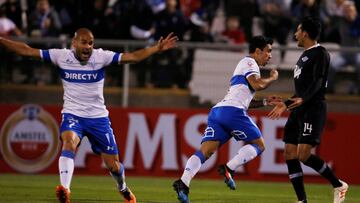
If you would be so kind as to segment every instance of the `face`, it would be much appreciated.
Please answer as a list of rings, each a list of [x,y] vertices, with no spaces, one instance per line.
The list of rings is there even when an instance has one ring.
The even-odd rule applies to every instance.
[[[75,37],[72,42],[72,45],[75,50],[76,57],[81,61],[88,61],[92,53],[93,49],[94,42],[94,38],[92,34],[90,33],[84,33],[77,36]]]
[[[357,12],[356,8],[354,4],[348,4],[344,6],[344,16],[346,19],[347,20],[351,22],[355,21],[357,16]]]
[[[37,3],[37,9],[40,13],[44,13],[43,14],[47,12],[49,8],[49,2],[46,0],[39,0]]]
[[[298,25],[297,29],[294,35],[295,35],[295,38],[297,42],[298,47],[303,47],[304,45],[304,40],[306,33],[307,32],[305,32],[301,29],[301,25],[302,24]]]
[[[272,57],[271,53],[272,49],[272,45],[268,44],[267,44],[265,48],[263,50],[259,49],[256,49],[256,62],[261,66],[265,66],[269,61]]]

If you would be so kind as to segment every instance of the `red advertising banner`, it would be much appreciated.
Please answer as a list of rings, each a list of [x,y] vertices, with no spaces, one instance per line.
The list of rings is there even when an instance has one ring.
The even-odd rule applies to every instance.
[[[120,158],[125,166],[127,175],[132,176],[180,176],[188,158],[199,148],[203,130],[206,126],[208,109],[151,109],[110,107],[109,112],[120,153]],[[60,151],[60,145],[58,128],[61,121],[61,106],[15,105],[0,105],[0,124],[1,128],[0,135],[0,173],[58,173],[57,162]],[[360,138],[356,125],[360,122],[360,114],[329,113],[321,144],[314,152],[322,157],[334,170],[340,178],[352,184],[360,184],[360,158],[357,148]],[[251,180],[288,181],[287,170],[283,157],[284,144],[281,140],[287,116],[275,121],[268,118],[265,111],[250,111],[249,113],[262,131],[266,144],[266,149],[261,156],[237,170],[240,179]],[[108,174],[99,156],[92,153],[89,143],[85,137],[76,153],[75,162],[75,170],[77,174]],[[216,172],[217,165],[226,162],[236,154],[238,150],[244,143],[232,140],[226,144],[203,165],[197,177],[202,178],[219,178]],[[306,176],[305,180],[311,182],[325,182],[322,178],[310,168],[303,166]]]

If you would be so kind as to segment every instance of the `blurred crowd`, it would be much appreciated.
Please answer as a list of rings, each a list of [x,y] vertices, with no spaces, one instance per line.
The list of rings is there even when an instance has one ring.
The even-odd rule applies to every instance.
[[[243,44],[254,35],[263,34],[274,39],[279,45],[286,45],[294,41],[293,34],[300,19],[309,15],[318,17],[323,25],[323,31],[319,41],[336,43],[342,46],[350,46],[359,47],[360,39],[360,15],[358,15],[360,0],[202,0],[39,0],[35,1],[17,0],[0,0],[0,36],[51,37],[71,37],[77,28],[86,27],[93,31],[95,38],[116,39],[143,40],[152,43],[171,32],[175,33],[181,41],[198,42],[218,42],[234,44]],[[134,66],[137,79],[137,85],[141,87],[170,87],[187,88],[188,84],[191,79],[192,65],[194,58],[194,50],[186,50],[176,49],[154,57]],[[329,91],[333,93],[335,89],[336,73],[342,68],[350,65],[355,68],[357,76],[357,83],[354,91],[360,93],[360,53],[341,53],[332,59],[329,83]],[[48,83],[53,83],[52,79],[41,79]],[[285,54],[283,50],[280,56],[282,61]]]

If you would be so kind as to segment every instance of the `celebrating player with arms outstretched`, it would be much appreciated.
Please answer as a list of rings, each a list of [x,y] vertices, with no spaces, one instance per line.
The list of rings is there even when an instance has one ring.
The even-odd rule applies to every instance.
[[[208,117],[208,125],[203,136],[200,149],[193,154],[187,161],[182,177],[173,183],[174,190],[177,192],[178,198],[182,203],[188,203],[190,198],[188,198],[190,182],[199,170],[201,166],[216,150],[233,137],[238,141],[245,141],[247,144],[242,147],[238,152],[227,164],[221,165],[218,169],[220,175],[224,176],[225,182],[230,189],[235,189],[235,183],[233,179],[233,174],[236,168],[250,161],[262,153],[266,147],[260,131],[256,125],[247,114],[247,109],[252,108],[261,107],[279,100],[279,98],[272,96],[264,100],[253,100],[256,91],[262,90],[266,88],[274,81],[278,79],[278,73],[274,68],[270,73],[270,77],[266,78],[261,78],[260,73],[259,66],[265,66],[271,58],[272,44],[273,40],[262,36],[256,36],[251,39],[249,43],[249,55],[241,60],[237,66],[230,81],[231,85],[225,98],[214,106],[211,110]]]
[[[319,21],[310,17],[306,17],[298,26],[295,35],[299,47],[303,47],[304,51],[300,57],[295,67],[294,73],[295,95],[285,102],[279,102],[269,114],[270,118],[276,119],[288,108],[291,112],[285,127],[283,140],[285,143],[285,158],[288,169],[289,177],[292,183],[299,202],[306,203],[307,199],[304,186],[303,177],[303,172],[299,161],[312,168],[329,181],[334,188],[334,203],[339,203],[344,201],[348,185],[337,178],[329,166],[319,157],[311,153],[311,149],[320,144],[320,137],[325,125],[327,108],[326,105],[325,96],[328,74],[330,60],[330,56],[326,49],[316,42],[320,34],[321,26]]]
[[[60,130],[62,143],[62,151],[59,160],[60,185],[56,188],[56,194],[60,202],[65,203],[70,202],[70,185],[73,174],[74,166],[74,159],[76,148],[84,136],[87,136],[95,153],[100,154],[113,179],[116,181],[119,192],[124,198],[125,202],[136,203],[136,198],[126,185],[125,180],[124,166],[119,162],[118,149],[108,115],[109,114],[104,103],[103,91],[105,71],[104,67],[110,64],[135,63],[140,61],[150,56],[155,53],[170,49],[176,46],[177,37],[171,33],[164,40],[162,37],[156,45],[129,53],[119,53],[98,49],[93,49],[94,43],[94,38],[92,32],[85,28],[80,28],[76,32],[72,42],[72,49],[57,49],[41,50],[33,48],[24,43],[0,38],[0,44],[10,50],[20,55],[25,56],[35,57],[54,64],[58,67],[64,90],[64,103],[62,111],[62,121]]]

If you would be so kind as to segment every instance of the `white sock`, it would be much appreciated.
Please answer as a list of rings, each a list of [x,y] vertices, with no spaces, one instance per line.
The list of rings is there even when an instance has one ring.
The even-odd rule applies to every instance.
[[[187,185],[189,188],[190,182],[194,176],[195,176],[200,169],[202,164],[200,159],[198,156],[194,155],[192,155],[188,160],[187,162],[182,176],[181,179],[185,185]]]
[[[110,174],[115,181],[116,181],[117,185],[119,191],[122,191],[126,189],[125,176],[125,172],[124,167],[121,163],[120,166],[120,171],[118,173],[110,172]]]
[[[70,186],[73,174],[74,168],[74,159],[63,156],[60,156],[58,164],[60,179],[60,181],[61,185],[68,189],[70,192]]]
[[[234,170],[240,166],[254,159],[258,154],[258,153],[255,147],[249,144],[246,145],[239,149],[238,153],[229,161],[228,161],[226,165],[232,170]]]

